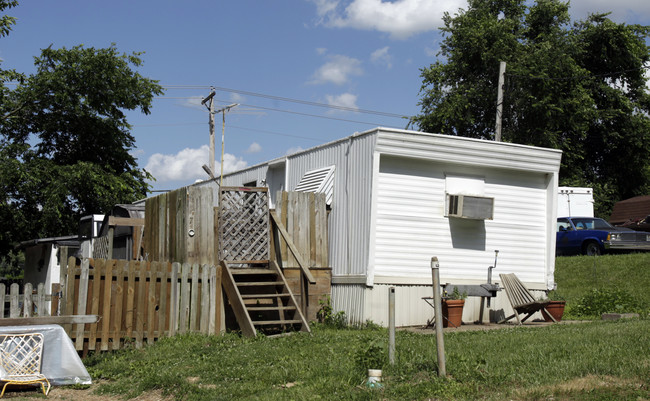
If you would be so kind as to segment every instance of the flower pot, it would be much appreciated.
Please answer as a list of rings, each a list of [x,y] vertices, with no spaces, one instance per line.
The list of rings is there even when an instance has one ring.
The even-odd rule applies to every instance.
[[[464,299],[456,300],[447,299],[442,301],[443,323],[443,327],[460,327],[462,323],[462,314],[465,301]]]
[[[551,303],[546,306],[546,311],[542,308],[542,313],[543,317],[546,322],[551,322],[553,321],[549,315],[550,314],[557,322],[561,321],[563,314],[565,306],[566,301],[551,301]],[[545,312],[548,311],[548,314]]]

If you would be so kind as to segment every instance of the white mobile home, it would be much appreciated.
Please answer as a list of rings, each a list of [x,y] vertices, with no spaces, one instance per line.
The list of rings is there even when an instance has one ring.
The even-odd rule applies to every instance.
[[[481,284],[487,282],[488,266],[494,264],[495,250],[500,250],[494,281],[498,281],[498,274],[514,272],[530,289],[547,290],[554,286],[555,233],[560,151],[535,147],[394,129],[378,128],[226,175],[224,185],[245,185],[266,186],[270,189],[272,205],[277,190],[325,191],[330,199],[329,234],[333,308],[344,311],[352,323],[370,321],[380,324],[387,324],[388,287],[396,286],[396,323],[400,326],[425,324],[433,311],[421,298],[432,295],[430,262],[433,255],[439,258],[441,282],[457,284]],[[464,311],[464,321],[475,321],[479,315],[478,299],[469,298]],[[493,306],[511,312],[505,294],[501,292]]]

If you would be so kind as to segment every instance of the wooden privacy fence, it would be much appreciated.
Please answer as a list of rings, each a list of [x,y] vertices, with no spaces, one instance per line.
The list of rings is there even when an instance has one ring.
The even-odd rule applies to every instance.
[[[310,267],[329,267],[328,252],[328,235],[326,201],[326,195],[322,193],[291,192],[278,193],[276,213],[285,228],[302,260]],[[281,255],[275,255],[281,262],[280,267],[297,267],[299,264],[292,252],[288,249],[290,245],[283,238],[278,238],[280,242],[276,246],[275,252]]]
[[[189,332],[199,332],[207,334],[217,334],[221,328],[221,285],[216,266],[208,265],[117,260],[83,259],[80,265],[76,265],[76,258],[69,258],[66,270],[66,279],[60,304],[61,314],[88,315],[101,315],[100,321],[92,324],[64,324],[64,328],[75,344],[76,350],[112,350],[121,348],[125,343],[133,342],[137,348],[146,343],[151,344],[158,338]]]
[[[147,261],[167,261],[172,262],[210,264],[218,265],[216,236],[214,198],[213,189],[209,186],[195,186],[181,188],[146,200],[145,205],[144,256]]]

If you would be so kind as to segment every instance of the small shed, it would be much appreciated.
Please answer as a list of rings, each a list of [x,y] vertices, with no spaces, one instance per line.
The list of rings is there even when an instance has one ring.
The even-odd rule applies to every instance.
[[[400,326],[421,325],[431,318],[432,311],[422,298],[432,295],[430,261],[434,255],[440,260],[441,283],[478,284],[486,283],[489,266],[495,263],[495,249],[500,251],[495,277],[500,273],[515,273],[531,289],[543,291],[554,288],[555,232],[561,151],[515,144],[384,128],[377,128],[225,175],[224,186],[252,185],[269,187],[271,208],[277,200],[277,190],[326,192],[329,208],[329,259],[332,270],[332,302],[335,310],[344,311],[351,323],[373,322],[387,325],[389,287],[396,287],[396,323]],[[464,321],[473,321],[479,317],[479,299],[469,299],[464,311]],[[510,308],[504,294],[496,299],[495,308]]]
[[[44,284],[47,292],[50,293],[53,284],[60,283],[60,259],[76,254],[79,250],[81,242],[76,234],[72,236],[66,236],[36,239],[22,242],[20,246],[25,251],[24,283],[30,283],[36,288],[40,282]],[[66,254],[61,255],[61,247],[67,247]]]
[[[609,221],[613,225],[626,227],[637,230],[644,231],[650,231],[650,195],[643,195],[620,201],[615,204],[611,215]]]

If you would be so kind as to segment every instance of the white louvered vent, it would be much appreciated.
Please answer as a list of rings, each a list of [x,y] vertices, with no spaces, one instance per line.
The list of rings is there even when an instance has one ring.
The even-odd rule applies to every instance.
[[[328,167],[309,171],[304,174],[299,183],[293,191],[303,192],[326,193],[326,201],[327,205],[331,205],[333,198],[333,194],[334,176],[335,166],[333,165]]]

